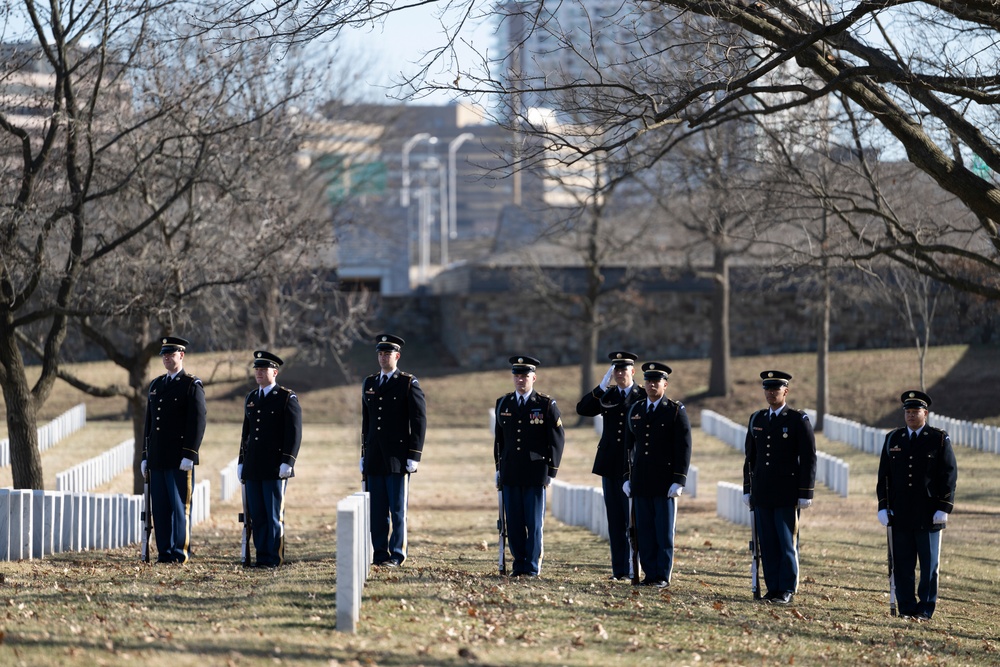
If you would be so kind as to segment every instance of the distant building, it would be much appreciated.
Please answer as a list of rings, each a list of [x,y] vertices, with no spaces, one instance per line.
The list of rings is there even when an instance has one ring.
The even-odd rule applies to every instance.
[[[515,177],[509,166],[514,140],[510,132],[486,120],[481,108],[459,103],[442,106],[381,106],[377,105],[329,106],[311,124],[297,162],[323,174],[328,182],[328,197],[336,210],[337,271],[344,288],[364,288],[387,295],[404,295],[426,284],[445,266],[491,254],[503,210],[513,205],[538,210],[544,207],[543,180],[530,171]]]

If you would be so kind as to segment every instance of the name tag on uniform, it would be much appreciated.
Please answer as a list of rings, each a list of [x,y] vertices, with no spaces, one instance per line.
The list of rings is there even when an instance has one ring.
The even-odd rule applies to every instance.
[[[509,412],[501,412],[500,415],[502,417],[511,417],[513,413]]]

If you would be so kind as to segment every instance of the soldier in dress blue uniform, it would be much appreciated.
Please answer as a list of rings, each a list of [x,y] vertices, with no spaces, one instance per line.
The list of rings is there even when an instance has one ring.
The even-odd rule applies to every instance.
[[[288,479],[294,476],[294,469],[301,442],[302,431],[301,408],[296,394],[275,382],[283,360],[276,355],[267,351],[259,350],[254,352],[253,368],[258,388],[250,392],[245,399],[244,417],[237,471],[245,487],[256,559],[255,566],[261,568],[274,568],[284,563],[284,503]]]
[[[926,424],[931,399],[925,392],[910,390],[901,395],[906,425],[887,434],[881,454],[877,480],[878,517],[883,526],[891,525],[893,569],[900,616],[926,620],[933,616],[937,599],[941,533],[953,509],[957,476],[957,464],[948,433]],[[919,558],[920,579],[914,596],[914,571]]]
[[[806,413],[789,408],[786,403],[791,375],[783,371],[769,370],[760,374],[768,408],[757,411],[750,418],[745,444],[745,462],[743,472],[744,503],[755,512],[765,585],[768,593],[761,597],[764,601],[782,605],[790,604],[797,589],[799,568],[798,555],[798,531],[799,511],[812,505],[816,469],[816,451],[813,429]]]
[[[512,558],[512,576],[536,576],[540,575],[543,553],[543,523],[545,510],[546,488],[557,474],[563,451],[565,438],[560,412],[554,399],[533,389],[539,361],[533,357],[519,355],[510,358],[515,391],[499,397],[495,406],[494,458],[496,466],[496,487],[502,488],[509,547]]]
[[[601,477],[608,524],[612,571],[611,580],[630,579],[630,550],[628,542],[628,500],[622,489],[622,482],[627,476],[627,462],[625,448],[625,440],[628,429],[626,417],[628,410],[634,402],[646,399],[645,391],[634,382],[634,365],[638,355],[627,351],[615,351],[608,354],[612,364],[599,385],[581,398],[576,407],[578,415],[591,417],[603,415],[603,427],[592,471]]]
[[[407,511],[410,474],[417,472],[423,449],[426,430],[426,410],[425,397],[416,377],[397,368],[404,340],[396,335],[382,334],[376,337],[376,349],[380,372],[368,376],[363,383],[361,474],[370,496],[370,527],[374,564],[393,568],[401,565],[407,557]]]
[[[625,445],[630,466],[622,487],[624,494],[633,498],[640,565],[646,575],[641,584],[663,588],[669,586],[672,573],[677,508],[676,503],[685,486],[692,450],[691,426],[683,404],[666,398],[665,393],[671,368],[662,362],[648,362],[642,365],[646,398],[633,403],[627,414],[628,432]]]
[[[199,461],[199,452],[206,426],[206,403],[202,382],[196,377],[185,372],[183,366],[185,351],[190,343],[181,337],[165,336],[160,341],[160,354],[167,373],[154,379],[149,386],[145,421],[141,470],[144,477],[148,474],[158,563],[186,563],[190,556],[190,533],[192,496],[194,485],[194,467]]]

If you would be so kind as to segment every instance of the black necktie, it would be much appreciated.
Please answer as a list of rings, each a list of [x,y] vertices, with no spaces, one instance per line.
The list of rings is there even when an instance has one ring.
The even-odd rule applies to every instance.
[[[624,389],[620,389],[622,400],[624,400],[627,395],[626,391]]]
[[[263,389],[259,389],[259,401],[262,401],[265,395]]]
[[[915,441],[917,433],[912,431],[910,432],[910,436],[909,438],[911,443],[913,443]]]
[[[384,373],[381,377],[379,385],[381,388],[386,383],[387,377]]]
[[[169,374],[165,376],[165,384],[168,385],[170,384],[172,378]]]
[[[518,400],[519,407],[524,407],[525,401],[524,397],[519,395]]]

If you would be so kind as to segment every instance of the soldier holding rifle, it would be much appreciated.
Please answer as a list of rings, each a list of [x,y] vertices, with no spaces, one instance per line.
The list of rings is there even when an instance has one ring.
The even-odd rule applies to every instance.
[[[427,422],[425,397],[417,379],[413,375],[400,371],[397,366],[404,340],[398,336],[382,334],[376,337],[376,350],[380,372],[368,376],[363,383],[361,472],[370,496],[370,531],[373,549],[373,563],[378,566],[399,567],[407,558],[407,517],[410,474],[417,472],[423,449]]]
[[[284,563],[284,500],[289,478],[293,476],[302,436],[301,408],[295,393],[275,382],[283,360],[273,353],[259,350],[254,352],[253,370],[258,387],[246,396],[237,472],[244,485],[246,504],[245,521],[249,520],[256,559],[255,566],[259,568],[275,568]],[[244,564],[249,564],[249,552],[244,555]]]
[[[648,362],[642,365],[646,398],[634,403],[627,414],[628,432],[625,449],[630,460],[630,473],[623,485],[624,494],[633,499],[640,564],[646,575],[641,584],[663,588],[669,586],[672,572],[676,525],[677,501],[684,489],[691,457],[692,443],[690,423],[684,405],[665,397],[670,367],[660,362]]]
[[[757,411],[750,418],[745,444],[745,461],[743,475],[744,502],[753,510],[754,539],[758,542],[767,592],[761,597],[764,601],[782,605],[791,604],[799,581],[798,543],[799,511],[812,505],[816,469],[816,450],[813,430],[807,415],[786,405],[790,373],[774,370],[761,372],[762,385],[768,408]]]
[[[592,471],[601,476],[603,493],[607,516],[612,569],[611,580],[622,580],[630,577],[630,551],[628,539],[629,519],[629,502],[622,489],[622,482],[627,476],[627,463],[625,449],[627,426],[626,414],[633,403],[645,398],[645,391],[634,382],[634,365],[637,355],[626,351],[615,351],[608,354],[611,364],[600,384],[581,398],[576,407],[578,415],[591,417],[603,415],[603,427]]]
[[[494,445],[494,457],[496,468],[496,487],[501,489],[509,544],[512,557],[512,576],[539,576],[541,569],[546,489],[557,473],[561,460],[565,438],[560,412],[554,399],[533,389],[539,360],[522,355],[509,358],[515,391],[501,396],[495,404],[496,419]]]
[[[180,337],[166,336],[160,340],[160,354],[166,373],[153,380],[149,387],[145,422],[141,472],[149,481],[149,499],[151,503],[151,514],[147,503],[146,522],[152,517],[158,563],[186,563],[190,556],[191,507],[194,484],[194,466],[199,462],[199,451],[206,427],[206,406],[204,390],[201,380],[185,372],[183,364],[188,341]],[[143,559],[148,560],[148,536]]]
[[[889,529],[890,567],[901,617],[928,621],[934,613],[938,594],[938,579],[942,531],[953,509],[957,476],[957,464],[949,436],[945,431],[927,425],[928,409],[932,401],[925,392],[910,390],[901,395],[906,425],[887,434],[882,450],[877,479],[878,520]],[[914,573],[919,559],[920,578],[914,595],[915,578]]]

